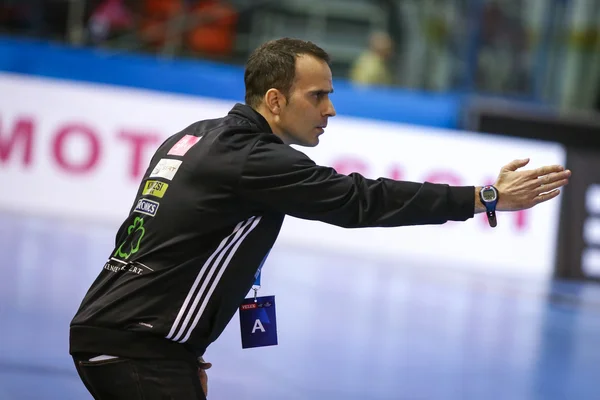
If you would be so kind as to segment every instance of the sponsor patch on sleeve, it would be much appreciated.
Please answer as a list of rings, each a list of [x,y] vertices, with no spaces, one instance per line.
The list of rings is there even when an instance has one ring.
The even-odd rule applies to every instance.
[[[155,201],[147,199],[139,199],[136,206],[134,210],[136,212],[154,217],[156,214],[159,207],[159,203]]]
[[[144,195],[148,195],[156,197],[161,198],[163,197],[169,185],[163,182],[152,180],[148,180],[145,185],[142,194]]]
[[[150,177],[159,177],[164,178],[168,180],[172,180],[179,168],[182,163],[182,160],[166,159],[161,159],[157,164],[150,175]]]
[[[167,154],[170,155],[182,156],[202,138],[191,135],[185,135],[171,148]]]

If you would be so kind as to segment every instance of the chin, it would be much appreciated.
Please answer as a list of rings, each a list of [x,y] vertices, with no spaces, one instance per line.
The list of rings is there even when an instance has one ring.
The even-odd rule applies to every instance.
[[[315,138],[313,141],[309,142],[305,142],[302,146],[307,147],[316,147],[319,143],[319,138]]]
[[[307,147],[314,147],[318,145],[319,143],[319,138],[317,137],[310,141],[302,140],[297,140],[293,143],[291,143],[298,146]]]

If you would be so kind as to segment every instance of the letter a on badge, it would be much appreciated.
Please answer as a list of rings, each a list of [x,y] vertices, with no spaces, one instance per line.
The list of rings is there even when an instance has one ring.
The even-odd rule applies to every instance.
[[[260,320],[261,319],[256,319],[252,330],[253,335],[255,333],[257,329],[264,333],[265,331],[265,330]]]
[[[249,348],[278,345],[275,309],[275,300],[274,296],[255,297],[245,299],[239,307],[240,325],[240,329],[243,349]]]

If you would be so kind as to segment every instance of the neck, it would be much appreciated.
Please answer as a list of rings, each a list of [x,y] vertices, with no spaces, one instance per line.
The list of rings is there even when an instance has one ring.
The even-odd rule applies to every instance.
[[[273,133],[281,139],[284,143],[289,144],[289,139],[288,141],[286,136],[282,129],[280,129],[278,125],[275,121],[274,115],[262,104],[257,108],[255,109],[259,114],[263,116],[269,125]]]

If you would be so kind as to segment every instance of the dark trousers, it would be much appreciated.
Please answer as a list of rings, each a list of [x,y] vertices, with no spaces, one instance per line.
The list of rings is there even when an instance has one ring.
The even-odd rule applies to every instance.
[[[186,360],[132,359],[121,358],[90,362],[88,357],[73,357],[78,374],[88,390],[95,400],[206,400],[198,374],[198,367],[194,362]]]

